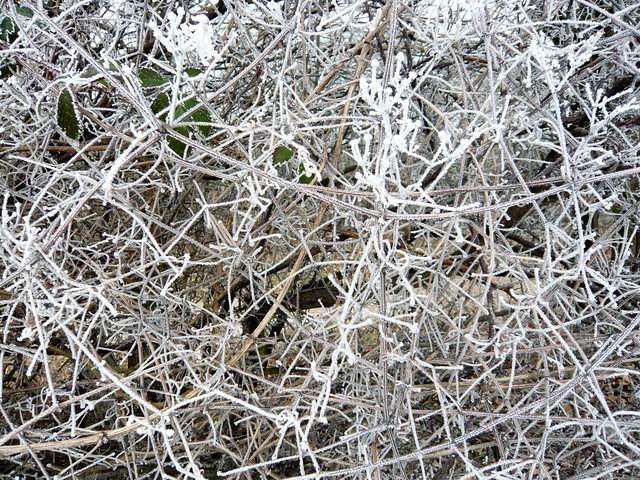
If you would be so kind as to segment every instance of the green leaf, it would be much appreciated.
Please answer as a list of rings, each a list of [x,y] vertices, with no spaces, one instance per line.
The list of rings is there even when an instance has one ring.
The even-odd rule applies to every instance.
[[[100,75],[98,71],[94,66],[90,65],[85,70],[81,75],[81,78],[87,79],[90,78]]]
[[[67,136],[75,140],[79,139],[80,129],[80,122],[74,103],[74,99],[71,92],[67,87],[59,94],[57,109],[57,119],[58,125],[64,132]]]
[[[4,17],[0,22],[0,39],[6,42],[11,43],[17,38],[19,30],[10,17]]]
[[[293,155],[293,151],[288,148],[284,146],[280,146],[275,149],[273,156],[273,164],[276,165],[284,162],[289,160]]]
[[[0,21],[0,40],[10,43],[12,43],[17,39],[20,28],[15,24],[14,20],[7,16],[4,16]],[[32,18],[34,13],[30,8],[22,6],[16,6],[16,12],[20,15],[25,17]]]
[[[203,107],[198,109],[186,118],[184,120],[185,122],[192,123],[201,123],[197,127],[205,137],[208,135],[211,129],[211,118],[210,114],[206,108]],[[175,116],[179,117],[200,104],[198,100],[194,98],[184,101],[184,102],[176,107]]]
[[[195,111],[190,117],[191,121],[200,123],[198,127],[204,137],[208,136],[211,130],[211,121],[210,113],[204,108]]]
[[[202,69],[192,68],[186,68],[185,71],[189,77],[195,77],[203,73],[203,71]]]
[[[19,14],[28,18],[32,18],[34,14],[33,10],[31,8],[24,6],[20,6],[16,7],[16,12]]]
[[[160,93],[153,102],[150,107],[154,114],[158,114],[169,106],[169,99],[166,93]],[[165,121],[166,117],[166,112],[158,117],[160,120]]]
[[[151,87],[156,87],[165,84],[169,82],[168,78],[159,73],[154,70],[146,68],[142,68],[139,72],[138,76],[141,82],[142,87],[148,88]]]
[[[299,177],[298,182],[302,184],[310,184],[316,176],[314,175],[309,176],[305,175],[306,170],[304,164],[300,162],[299,169],[299,173],[301,174]]]
[[[92,65],[89,65],[84,71],[81,75],[81,78],[90,79],[99,83],[108,88],[112,88],[112,85],[104,78],[102,73],[98,69]],[[104,68],[113,74],[114,77],[121,80],[118,67],[114,62],[110,61]]]
[[[169,107],[169,96],[165,93],[160,93],[153,102],[150,107],[152,111],[156,114],[161,121],[166,121],[167,113],[166,109]],[[174,137],[169,137],[167,140],[169,148],[175,152],[179,156],[183,157],[186,150],[186,145],[181,141]],[[180,126],[174,128],[175,131],[183,135],[188,136],[188,129],[185,127],[178,127]],[[177,113],[180,107],[176,107],[176,115]]]
[[[18,38],[19,29],[10,17],[5,16],[0,21],[0,40],[10,43],[12,43]],[[3,62],[5,64],[0,67],[0,79],[6,79],[20,70],[21,66],[11,61],[11,57],[7,56]],[[15,58],[14,54],[13,58]]]
[[[315,177],[315,175],[310,176],[302,175],[299,178],[299,183],[304,184],[310,184],[313,180]]]
[[[19,71],[20,71],[21,67],[20,65],[12,63],[11,63],[4,66],[0,67],[0,79],[5,79],[13,75]]]
[[[183,157],[185,153],[186,149],[186,144],[174,137],[169,137],[167,141],[169,146],[178,156]],[[174,130],[178,133],[185,136],[189,135],[188,129],[185,127],[175,127]]]
[[[197,127],[204,136],[208,135],[211,129],[211,115],[203,106],[181,121],[188,123],[200,123]],[[151,109],[158,117],[161,121],[166,121],[167,114],[166,110],[170,104],[169,97],[164,93],[160,93],[155,99],[151,105]],[[188,111],[201,104],[195,99],[189,99],[177,105],[175,109],[175,118],[179,118]],[[186,145],[179,140],[173,137],[168,137],[168,146],[179,156],[183,156],[186,150]],[[187,136],[195,132],[196,126],[188,126],[179,124],[174,126],[174,130],[182,135]]]

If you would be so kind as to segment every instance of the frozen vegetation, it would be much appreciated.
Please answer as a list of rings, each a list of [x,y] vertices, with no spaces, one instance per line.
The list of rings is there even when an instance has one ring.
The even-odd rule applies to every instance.
[[[640,233],[639,229],[640,57],[640,5],[632,0],[497,0],[473,1],[367,0],[159,0],[9,1],[0,4],[0,478],[12,479],[467,479],[631,479],[640,477]]]

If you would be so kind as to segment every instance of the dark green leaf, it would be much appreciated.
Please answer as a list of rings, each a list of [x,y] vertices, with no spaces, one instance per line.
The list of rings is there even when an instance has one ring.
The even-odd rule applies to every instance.
[[[181,120],[180,124],[174,126],[174,130],[180,134],[188,137],[191,133],[195,131],[195,126],[190,126],[182,125],[182,123],[200,123],[197,127],[201,132],[205,136],[209,134],[211,127],[211,117],[208,111],[204,108],[199,108],[189,116]],[[170,103],[169,98],[166,93],[160,93],[151,105],[151,109],[158,117],[161,121],[166,121],[167,114],[166,110]],[[188,111],[201,104],[195,99],[190,99],[176,105],[174,117],[178,119]],[[169,147],[179,156],[183,156],[186,150],[186,145],[179,140],[173,137],[169,137],[168,140]]]
[[[10,43],[14,42],[18,38],[19,28],[10,17],[6,16],[0,21],[0,40]],[[29,18],[33,18],[33,12],[30,8],[22,6],[17,6],[16,11],[18,14]]]
[[[11,18],[5,16],[0,22],[0,39],[6,42],[11,43],[17,38],[19,29],[15,25]]]
[[[150,107],[152,111],[156,114],[158,114],[169,106],[169,99],[166,93],[160,93],[153,102]],[[166,119],[166,112],[158,117],[163,121]]]
[[[91,79],[98,82],[107,88],[111,88],[111,84],[104,78],[102,74],[97,68],[90,64],[84,71],[80,77],[87,79]],[[110,72],[112,72],[117,79],[121,79],[121,76],[117,67],[114,63],[110,62],[108,66],[104,67]]]
[[[299,171],[300,175],[298,181],[299,183],[304,184],[310,184],[316,176],[314,175],[309,176],[305,175],[306,170],[303,163],[300,163],[299,167]]]
[[[178,156],[183,157],[185,153],[186,149],[186,145],[181,141],[174,137],[168,137],[168,145]],[[181,135],[188,136],[188,129],[185,127],[175,127],[174,130]]]
[[[289,160],[293,156],[293,152],[289,148],[282,146],[278,146],[275,150],[273,154],[273,164],[276,165]]]
[[[58,125],[64,132],[67,136],[75,140],[79,139],[80,129],[80,122],[74,103],[73,95],[69,89],[67,88],[62,90],[58,99],[57,112],[57,119]]]
[[[315,177],[314,175],[310,176],[302,175],[299,178],[299,183],[304,184],[310,184],[313,180]]]
[[[151,105],[152,111],[156,114],[161,121],[166,121],[167,113],[166,109],[169,105],[169,99],[168,95],[164,93],[160,93]],[[170,149],[174,151],[179,156],[183,157],[186,150],[186,145],[181,141],[174,137],[169,137],[167,141]],[[188,128],[178,126],[173,129],[178,133],[188,136]],[[180,107],[176,107],[176,115],[177,116]]]
[[[210,114],[206,108],[202,107],[187,117],[184,121],[190,123],[200,123],[198,127],[203,135],[207,136],[211,129],[211,118]],[[176,117],[179,117],[200,104],[197,99],[192,98],[183,102],[182,104],[176,107]]]
[[[20,6],[16,7],[16,12],[19,14],[28,18],[32,18],[34,14],[33,10],[28,7],[23,6]]]
[[[194,77],[199,75],[203,73],[203,70],[194,68],[186,68],[185,71],[189,77]]]
[[[13,75],[19,71],[21,67],[17,64],[11,63],[0,68],[0,79],[5,79]]]
[[[164,84],[170,82],[167,78],[158,72],[151,69],[146,68],[142,68],[138,75],[140,80],[143,87],[156,87]]]

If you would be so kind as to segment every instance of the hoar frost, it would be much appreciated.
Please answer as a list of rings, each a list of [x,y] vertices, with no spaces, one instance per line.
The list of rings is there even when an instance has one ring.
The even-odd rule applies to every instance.
[[[158,27],[154,19],[150,21],[149,26],[155,36],[167,49],[178,57],[191,52],[195,52],[203,65],[208,65],[217,58],[218,54],[217,50],[213,46],[213,29],[205,15],[196,15],[191,18],[191,22],[185,21],[185,12],[182,8],[178,8],[176,12],[168,12],[164,30]]]

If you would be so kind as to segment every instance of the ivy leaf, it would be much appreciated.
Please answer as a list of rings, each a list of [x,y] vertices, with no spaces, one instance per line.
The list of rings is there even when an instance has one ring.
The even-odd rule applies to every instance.
[[[289,160],[293,155],[293,151],[288,148],[284,146],[280,146],[275,149],[273,156],[273,164],[276,165],[284,162]]]
[[[164,84],[169,82],[168,78],[156,71],[148,68],[143,68],[139,70],[138,76],[141,82],[142,87],[145,88],[156,87]]]
[[[73,95],[69,89],[65,88],[61,92],[58,98],[57,113],[57,121],[58,125],[64,132],[67,136],[74,140],[79,139],[80,129],[80,121],[75,107]]]

